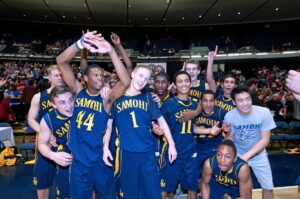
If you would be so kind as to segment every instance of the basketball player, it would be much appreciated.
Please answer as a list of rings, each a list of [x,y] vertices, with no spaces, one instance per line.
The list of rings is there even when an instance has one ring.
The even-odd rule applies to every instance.
[[[198,175],[199,179],[201,178],[202,168],[205,160],[211,156],[215,154],[215,150],[222,141],[223,137],[221,133],[222,129],[222,124],[223,118],[220,110],[215,104],[215,96],[214,92],[210,90],[205,90],[207,91],[202,92],[202,101],[201,99],[202,112],[195,119],[195,125],[200,128],[200,132],[195,136],[195,138],[197,149],[197,157]]]
[[[28,122],[30,127],[36,132],[40,132],[40,122],[42,117],[52,108],[51,106],[49,94],[54,87],[64,85],[64,82],[62,78],[61,73],[57,65],[52,65],[47,68],[47,76],[50,83],[50,88],[49,88],[34,95],[32,99],[30,109],[28,115]],[[52,161],[42,155],[37,148],[36,153],[34,170],[33,185],[37,192],[38,198],[40,199],[49,198],[49,188],[47,188],[51,186],[53,180],[51,179],[55,176],[49,176],[51,178],[47,178],[44,176],[48,176],[48,173],[55,172],[56,168],[56,164]],[[53,146],[56,146],[55,141],[50,141]]]
[[[112,114],[119,133],[120,147],[121,151],[120,156],[120,166],[121,196],[125,199],[157,199],[161,198],[159,182],[159,177],[157,165],[157,155],[156,157],[157,142],[155,137],[151,130],[152,120],[157,120],[169,144],[169,161],[172,162],[175,160],[177,155],[174,142],[171,135],[168,125],[158,109],[157,103],[154,102],[152,96],[147,92],[141,90],[147,85],[151,72],[147,66],[139,65],[141,66],[136,66],[131,74],[132,79],[130,85],[125,94],[116,101],[113,108]]]
[[[183,69],[190,75],[191,79],[191,85],[190,96],[194,101],[198,102],[201,98],[201,93],[205,90],[206,90],[210,89],[209,85],[203,80],[199,80],[198,77],[201,71],[200,62],[192,59],[188,59],[190,60],[186,60],[184,63]]]
[[[235,106],[231,97],[231,93],[232,91],[236,86],[236,81],[234,76],[230,74],[225,76],[221,82],[221,88],[217,86],[213,76],[213,62],[216,55],[217,55],[218,48],[217,45],[215,51],[212,51],[208,53],[208,61],[206,77],[207,75],[207,81],[212,91],[215,92],[216,100],[216,106],[220,108],[222,112],[222,116],[224,117],[226,113],[233,109]]]
[[[192,199],[196,199],[198,187],[197,168],[197,159],[196,146],[194,141],[193,126],[193,121],[191,120],[183,123],[179,121],[180,116],[186,111],[196,109],[197,103],[190,99],[189,98],[189,94],[191,86],[191,79],[188,73],[184,71],[179,71],[174,76],[174,84],[177,91],[177,95],[164,101],[161,108],[162,113],[172,131],[172,135],[177,149],[177,160],[173,163],[166,162],[161,169],[161,178],[162,198],[166,199],[168,193],[168,198],[174,198],[174,192],[179,182],[184,189],[188,190],[188,198]],[[169,146],[165,143],[162,150],[162,157],[164,154],[165,148]],[[164,159],[168,159],[165,156]]]
[[[53,88],[50,94],[50,99],[53,109],[46,113],[42,119],[40,125],[40,129],[38,141],[38,147],[41,154],[47,158],[53,161],[59,165],[57,175],[55,169],[53,173],[48,172],[43,178],[49,178],[53,179],[56,174],[57,194],[57,198],[69,198],[69,166],[72,160],[72,156],[68,153],[68,149],[67,142],[70,123],[70,117],[72,116],[74,107],[74,95],[68,87],[62,86],[58,86]],[[48,143],[50,142],[51,135],[55,137],[58,147],[49,147]]]
[[[203,168],[202,176],[201,181],[201,195],[203,199],[220,199],[227,195],[228,197],[235,198],[252,199],[252,184],[250,171],[249,167],[246,162],[242,160],[236,156],[236,149],[232,141],[228,139],[226,139],[219,145],[216,151],[216,154],[205,161]]]
[[[100,199],[115,199],[115,190],[113,172],[112,168],[106,166],[102,160],[103,152],[103,146],[102,141],[105,131],[111,106],[113,101],[123,94],[129,84],[130,80],[128,73],[122,63],[119,59],[115,51],[108,42],[95,31],[85,33],[75,44],[68,48],[61,54],[57,57],[57,61],[65,81],[72,91],[77,93],[73,117],[71,118],[70,137],[69,147],[73,156],[70,178],[70,197],[76,199],[91,198],[94,187]],[[91,52],[95,52],[103,54],[108,53],[114,65],[120,81],[111,91],[107,99],[103,99],[98,92],[104,87],[104,70],[97,65],[88,65],[82,75],[87,87],[85,89],[75,78],[70,63],[79,50],[85,48]]]

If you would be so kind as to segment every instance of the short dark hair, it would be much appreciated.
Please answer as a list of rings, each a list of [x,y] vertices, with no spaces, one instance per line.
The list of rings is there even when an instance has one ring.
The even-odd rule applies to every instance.
[[[74,94],[69,87],[65,86],[57,86],[53,88],[50,93],[50,101],[54,103],[54,98],[58,96],[59,95],[70,92],[70,94],[71,92],[73,96]]]
[[[175,73],[173,77],[173,81],[175,85],[176,81],[176,80],[178,76],[184,74],[188,76],[191,83],[191,78],[189,74],[185,71],[179,71]]]
[[[223,145],[224,145],[228,146],[232,148],[234,152],[235,157],[237,153],[237,150],[232,140],[228,139],[224,139],[219,145],[218,148]]]
[[[242,93],[244,93],[245,92],[250,94],[249,90],[250,89],[244,86],[239,86],[235,88],[234,88],[232,92],[231,93],[231,97],[235,102],[236,95]]]
[[[215,100],[215,93],[211,90],[206,90],[202,92],[201,97],[202,99],[204,95],[213,95],[213,96]]]
[[[253,84],[258,84],[258,80],[255,78],[251,78],[247,80],[247,83],[250,88]]]
[[[232,74],[227,74],[221,81],[223,84],[225,80],[225,79],[229,78],[233,78],[235,81],[236,84],[236,79],[234,75]]]
[[[90,64],[92,65],[88,65],[83,72],[84,75],[88,76],[89,73],[92,68],[98,68],[102,70],[103,70],[104,73],[104,69],[99,66],[100,65],[94,64]]]
[[[169,75],[165,72],[161,72],[157,73],[154,77],[154,81],[159,77],[163,77],[167,79],[168,82],[169,80]]]

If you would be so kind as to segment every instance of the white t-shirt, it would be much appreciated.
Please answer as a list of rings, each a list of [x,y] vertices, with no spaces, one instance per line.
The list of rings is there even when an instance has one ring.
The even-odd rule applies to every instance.
[[[271,113],[269,109],[261,106],[252,105],[252,109],[250,114],[245,116],[240,114],[236,108],[228,112],[225,116],[225,122],[231,125],[231,132],[234,137],[234,141],[237,151],[238,156],[242,155],[249,151],[261,138],[261,132],[269,131],[277,127],[274,121]],[[250,159],[257,160],[268,156],[265,149]]]

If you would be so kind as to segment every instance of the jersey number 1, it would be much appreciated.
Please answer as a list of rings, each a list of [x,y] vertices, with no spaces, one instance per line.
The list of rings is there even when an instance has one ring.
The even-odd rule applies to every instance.
[[[133,110],[130,114],[132,118],[133,126],[133,128],[138,128],[139,126],[137,124],[135,113]]]

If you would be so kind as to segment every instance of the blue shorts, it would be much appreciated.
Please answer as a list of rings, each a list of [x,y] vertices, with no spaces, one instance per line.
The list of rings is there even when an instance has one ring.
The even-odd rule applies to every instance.
[[[40,150],[36,150],[36,160],[34,168],[33,185],[34,189],[38,189],[36,190],[42,189],[50,188],[53,183],[54,178],[56,174],[56,163],[53,161],[43,156],[39,151]]]
[[[161,170],[161,183],[160,183],[162,191],[167,192],[171,192],[175,191],[178,184],[179,182],[181,186],[184,189],[191,191],[197,192],[198,188],[198,180],[197,159],[197,155],[196,151],[193,149],[184,154],[184,156],[178,155],[177,159],[171,164],[166,160],[165,159],[166,164]]]
[[[120,167],[121,175],[120,173],[121,187],[121,197],[124,199],[161,199],[161,191],[159,183],[159,172],[157,162],[158,157],[155,155],[155,151],[147,152],[130,152],[122,149],[121,154],[121,162]]]
[[[85,165],[80,162],[74,158],[71,166],[70,179],[70,195],[72,199],[84,199],[91,198],[94,189],[96,190],[98,198],[105,199],[115,199],[116,195],[115,187],[114,183],[114,179],[113,168],[106,166],[102,160],[98,160],[94,165],[90,166]]]
[[[120,169],[120,147],[118,146],[116,147],[115,148],[115,156],[113,156],[114,158],[114,173],[115,181],[116,195],[119,196],[121,195],[121,189],[120,174],[121,174]]]
[[[198,178],[201,179],[202,175],[203,166],[206,159],[208,159],[210,157],[215,155],[216,153],[216,151],[212,149],[211,151],[202,151],[204,150],[200,148],[202,147],[197,147],[197,166],[198,174]]]
[[[209,187],[210,185],[210,197],[208,198],[215,199],[220,199],[224,198],[224,194],[225,195],[231,196],[230,197],[235,199],[236,198],[240,198],[240,196],[239,189],[234,187],[227,186],[220,184],[214,180],[212,179],[210,181]],[[213,176],[211,177],[213,178]]]
[[[69,198],[69,167],[63,167],[59,166],[57,171],[56,180],[56,192],[57,198]]]

